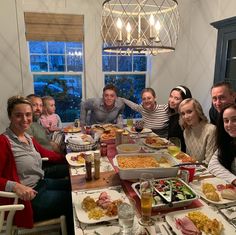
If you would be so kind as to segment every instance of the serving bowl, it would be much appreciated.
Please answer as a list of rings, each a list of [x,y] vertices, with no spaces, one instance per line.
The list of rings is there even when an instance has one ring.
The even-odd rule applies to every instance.
[[[142,147],[136,144],[122,144],[120,145],[119,145],[116,147],[118,154],[127,154],[136,153],[140,152],[141,148]]]

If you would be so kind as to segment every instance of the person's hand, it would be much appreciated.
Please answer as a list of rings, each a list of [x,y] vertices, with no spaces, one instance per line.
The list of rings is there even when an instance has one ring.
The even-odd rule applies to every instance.
[[[16,182],[15,188],[14,186],[13,190],[17,195],[19,198],[25,201],[34,199],[35,195],[36,197],[37,192],[38,191],[36,191],[30,187],[22,185],[23,184],[17,183]]]

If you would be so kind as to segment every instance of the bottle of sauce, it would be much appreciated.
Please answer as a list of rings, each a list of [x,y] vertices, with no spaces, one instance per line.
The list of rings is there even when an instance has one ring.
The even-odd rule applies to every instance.
[[[100,152],[101,151],[97,150],[95,151],[94,152],[94,179],[99,179],[100,177]]]
[[[108,156],[107,155],[107,144],[105,143],[101,143],[100,148],[100,152],[102,157]]]
[[[86,154],[85,161],[86,175],[86,179],[87,181],[91,181],[92,179],[92,155],[90,154]]]

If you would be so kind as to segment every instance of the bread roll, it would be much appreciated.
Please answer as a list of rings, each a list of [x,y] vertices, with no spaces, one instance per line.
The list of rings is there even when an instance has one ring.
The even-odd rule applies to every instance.
[[[236,200],[236,191],[233,189],[223,189],[221,192],[221,197],[225,199],[234,200]]]

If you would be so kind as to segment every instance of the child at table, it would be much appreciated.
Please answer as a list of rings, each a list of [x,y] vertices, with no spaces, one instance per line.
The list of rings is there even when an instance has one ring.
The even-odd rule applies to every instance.
[[[40,118],[40,123],[46,130],[49,135],[52,136],[55,131],[60,131],[62,128],[62,123],[59,115],[55,113],[56,107],[54,98],[50,96],[45,96],[42,98],[43,104],[43,112]]]

